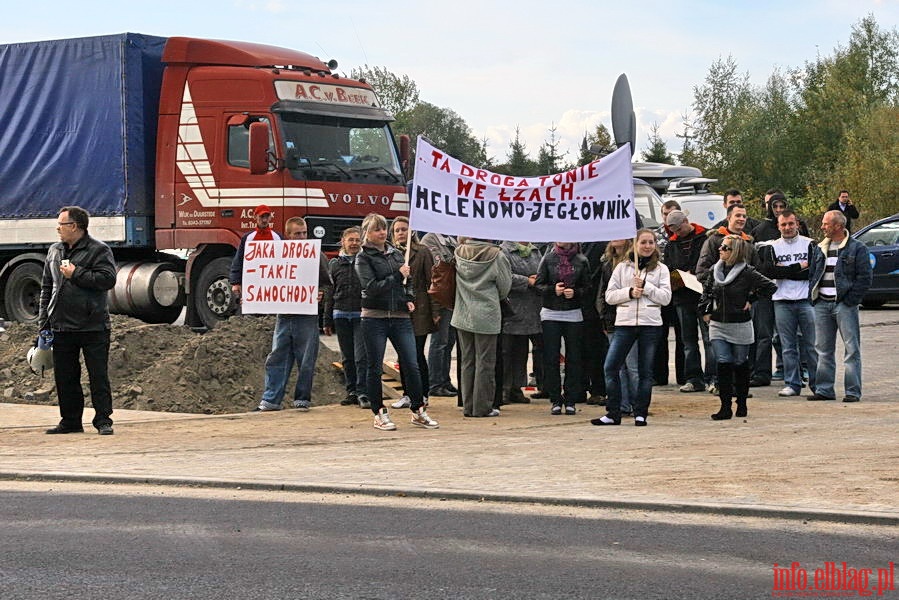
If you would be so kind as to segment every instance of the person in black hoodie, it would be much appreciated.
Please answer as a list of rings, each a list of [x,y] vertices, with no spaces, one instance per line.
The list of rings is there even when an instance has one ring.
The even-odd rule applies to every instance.
[[[786,210],[790,208],[789,204],[785,196],[779,192],[775,192],[768,199],[766,207],[766,218],[759,223],[750,233],[756,243],[775,240],[781,238],[781,233],[778,226],[778,217]],[[799,234],[808,237],[808,228],[804,221],[799,218]]]
[[[333,287],[333,293],[327,296],[324,312],[324,334],[329,335],[336,332],[341,353],[347,396],[340,405],[358,405],[365,409],[370,408],[366,387],[367,364],[365,346],[361,331],[361,285],[355,270],[355,259],[361,249],[361,228],[351,227],[343,231],[341,239],[341,249],[338,256],[330,260],[328,268]]]
[[[388,234],[386,218],[371,212],[363,221],[362,226],[364,244],[355,265],[362,292],[362,334],[365,341],[367,358],[367,387],[376,429],[390,431],[397,429],[383,404],[381,376],[386,343],[389,338],[397,353],[401,369],[406,371],[406,392],[410,396],[413,425],[434,430],[440,425],[427,414],[423,401],[422,384],[417,364],[415,340],[410,315],[415,309],[410,266],[404,263],[404,255],[387,241]]]

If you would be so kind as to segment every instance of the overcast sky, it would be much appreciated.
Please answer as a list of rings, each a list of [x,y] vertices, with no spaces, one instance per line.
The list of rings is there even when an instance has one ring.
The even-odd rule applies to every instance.
[[[0,43],[131,32],[168,36],[178,35],[249,41],[293,48],[339,62],[341,72],[366,64],[408,75],[419,85],[421,99],[460,114],[479,139],[487,136],[489,155],[502,162],[517,126],[533,158],[553,123],[568,159],[575,159],[584,132],[609,121],[611,91],[620,72],[629,75],[637,117],[637,151],[644,149],[651,124],[657,121],[671,151],[679,150],[682,115],[689,110],[694,86],[702,82],[712,62],[730,54],[755,83],[762,84],[774,70],[797,67],[848,42],[851,26],[871,12],[883,30],[899,27],[899,0],[756,0],[751,2],[687,0],[625,2],[600,0],[556,0],[414,2],[391,0],[294,0],[158,0],[151,2],[110,2],[39,0],[11,3],[0,23]]]

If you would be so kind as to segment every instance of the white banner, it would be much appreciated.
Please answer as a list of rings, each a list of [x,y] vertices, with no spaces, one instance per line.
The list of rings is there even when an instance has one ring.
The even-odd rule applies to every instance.
[[[410,227],[417,231],[469,236],[482,239],[539,242],[563,241],[568,242],[603,241],[633,237],[636,230],[634,198],[629,148],[624,147],[601,159],[567,172],[537,177],[521,177],[499,174],[472,167],[446,154],[419,136],[417,145],[416,164],[410,203]]]
[[[320,239],[308,240],[276,240],[248,241],[245,245],[242,287],[242,313],[247,314],[318,314],[318,304]]]

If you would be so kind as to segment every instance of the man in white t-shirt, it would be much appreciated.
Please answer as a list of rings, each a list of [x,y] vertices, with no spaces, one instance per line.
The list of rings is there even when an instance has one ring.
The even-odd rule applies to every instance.
[[[799,219],[792,210],[786,209],[776,219],[781,238],[759,243],[757,247],[759,259],[759,271],[776,282],[778,288],[772,298],[774,306],[775,322],[782,345],[785,387],[777,394],[782,397],[799,396],[802,386],[802,361],[808,366],[810,389],[815,390],[815,373],[817,366],[817,356],[815,352],[815,314],[809,298],[809,264],[815,243],[812,239],[799,234]]]

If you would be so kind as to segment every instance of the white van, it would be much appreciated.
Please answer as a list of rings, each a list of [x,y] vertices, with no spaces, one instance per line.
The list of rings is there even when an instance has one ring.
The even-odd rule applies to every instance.
[[[711,227],[726,217],[726,212],[723,205],[723,195],[715,194],[708,191],[708,185],[718,181],[713,179],[694,177],[675,180],[669,184],[668,193],[661,195],[662,201],[675,200],[680,204],[681,208],[693,223],[697,223],[707,228]]]
[[[654,188],[645,181],[636,178],[633,180],[634,192],[634,204],[637,211],[640,215],[643,222],[643,226],[649,228],[657,228],[661,222],[661,206],[663,202],[659,195]]]
[[[658,163],[636,162],[632,164],[634,178],[642,180],[654,189],[661,203],[671,200],[676,200],[691,221],[708,228],[725,218],[726,214],[723,205],[723,196],[709,192],[708,186],[718,181],[714,179],[703,178],[700,170],[694,167]],[[641,196],[641,192],[637,191],[635,182],[635,191],[638,210],[645,219]],[[653,221],[657,222],[661,219],[659,210],[658,216],[652,215]],[[652,213],[651,206],[646,206],[647,213]],[[645,204],[651,205],[652,201]]]

